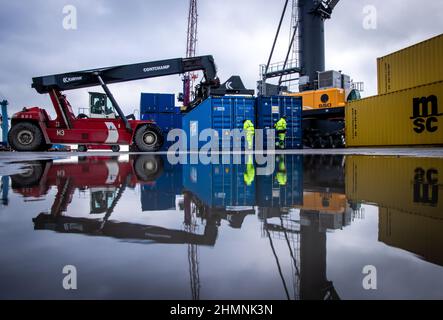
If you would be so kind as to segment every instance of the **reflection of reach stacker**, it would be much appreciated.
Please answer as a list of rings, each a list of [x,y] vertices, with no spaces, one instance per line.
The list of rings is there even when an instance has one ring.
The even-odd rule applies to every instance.
[[[18,151],[29,151],[48,150],[52,144],[107,145],[129,145],[136,148],[140,151],[156,151],[160,149],[163,143],[162,131],[155,123],[148,121],[129,120],[124,113],[108,88],[108,84],[123,82],[184,73],[194,71],[203,70],[205,79],[197,87],[196,104],[210,95],[212,91],[220,91],[220,83],[216,74],[216,68],[212,56],[197,57],[182,59],[174,59],[82,71],[33,78],[32,86],[39,93],[44,94],[48,92],[57,115],[56,119],[51,119],[45,109],[37,107],[26,108],[12,116],[12,127],[9,133],[8,138],[12,148]],[[97,97],[97,104],[91,104],[89,116],[83,113],[75,117],[71,106],[62,91],[91,87],[101,85],[107,97],[106,102]]]
[[[162,159],[156,156],[144,155],[145,156],[130,157],[129,161],[124,162],[120,161],[115,157],[88,157],[84,159],[80,158],[78,162],[61,163],[49,161],[38,161],[30,163],[23,173],[18,174],[11,176],[12,184],[12,189],[25,197],[40,197],[46,194],[52,186],[56,186],[57,190],[54,205],[51,211],[65,211],[70,202],[75,189],[91,191],[91,203],[97,203],[96,209],[92,208],[91,212],[98,210],[99,212],[103,206],[103,198],[108,204],[111,198],[119,198],[118,194],[123,192],[126,187],[134,188],[137,183],[150,183],[156,179],[162,172]]]
[[[46,194],[52,186],[57,186],[57,193],[49,213],[42,213],[33,219],[35,230],[52,230],[63,233],[76,233],[95,236],[103,236],[121,239],[150,240],[162,243],[190,243],[213,246],[217,236],[217,226],[211,223],[207,224],[203,235],[195,234],[179,230],[166,229],[161,227],[113,221],[109,220],[116,206],[127,187],[133,188],[140,183],[144,184],[153,183],[163,172],[162,158],[154,156],[131,157],[129,162],[120,162],[112,157],[89,157],[76,163],[63,163],[39,162],[33,163],[24,173],[11,176],[14,193],[19,193],[26,197],[40,197]],[[76,189],[80,191],[90,190],[90,215],[105,214],[103,218],[92,219],[80,217],[64,216]]]

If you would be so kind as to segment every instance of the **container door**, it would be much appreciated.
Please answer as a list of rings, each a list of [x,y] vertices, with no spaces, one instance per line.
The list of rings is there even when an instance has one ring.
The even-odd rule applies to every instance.
[[[224,97],[222,98],[213,98],[212,108],[213,108],[212,128],[217,131],[219,138],[219,147],[230,151],[231,129],[233,125],[232,104],[232,98]]]
[[[142,114],[152,112],[158,112],[157,105],[157,94],[149,93],[142,93],[141,96],[140,109],[140,113]]]

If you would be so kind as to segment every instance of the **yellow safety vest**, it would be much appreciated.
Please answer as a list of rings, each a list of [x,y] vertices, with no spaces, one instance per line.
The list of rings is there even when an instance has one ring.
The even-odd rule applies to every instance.
[[[254,134],[255,132],[254,124],[250,120],[246,120],[243,127],[244,130],[251,134]]]
[[[275,125],[276,130],[281,131],[283,131],[287,129],[287,123],[285,119],[281,118]]]
[[[255,166],[252,164],[248,164],[246,170],[244,174],[244,181],[247,186],[251,186],[254,181],[255,177]]]
[[[276,178],[280,186],[286,186],[287,182],[287,173],[285,172],[278,172],[276,176]]]

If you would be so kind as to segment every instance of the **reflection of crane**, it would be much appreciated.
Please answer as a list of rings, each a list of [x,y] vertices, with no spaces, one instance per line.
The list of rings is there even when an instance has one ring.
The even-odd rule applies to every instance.
[[[334,287],[332,282],[327,280],[326,244],[327,240],[326,235],[327,230],[321,227],[320,218],[318,212],[300,210],[301,226],[300,251],[300,299],[305,300],[336,300],[340,299]]]
[[[355,206],[349,206],[346,201],[344,174],[344,156],[323,156],[319,157],[303,156],[303,185],[299,187],[304,190],[302,204],[291,203],[285,208],[282,204],[273,208],[263,207],[259,208],[259,216],[263,223],[262,236],[268,238],[287,299],[339,299],[332,282],[328,281],[326,274],[326,231],[340,229],[350,224],[352,220],[352,210],[359,209]],[[291,262],[292,291],[287,280],[287,275],[284,271],[283,256],[278,254],[279,244],[283,244],[284,248],[289,248],[289,255]],[[260,186],[264,188],[272,188],[272,184]]]
[[[226,208],[212,208],[205,204],[194,194],[188,191],[184,191],[183,195],[184,213],[184,227],[187,232],[194,233],[198,230],[198,226],[197,219],[205,220],[207,224],[209,223],[216,226],[220,225],[222,219],[229,221],[229,226],[237,230],[241,228],[244,220],[248,215],[255,214],[255,210],[251,209],[252,210],[231,211]],[[193,300],[200,300],[200,287],[201,289],[199,271],[199,243],[188,243],[188,257],[189,269],[191,292]]]
[[[196,53],[197,37],[198,17],[197,4],[197,0],[190,0],[189,3],[188,21],[187,32],[187,37],[186,58],[195,57]],[[183,102],[184,106],[188,106],[191,100],[193,100],[193,92],[191,92],[191,88],[194,88],[194,83],[197,78],[197,74],[194,72],[187,72],[184,77],[184,93]]]
[[[200,288],[199,265],[199,253],[198,246],[194,244],[188,244],[188,256],[189,270],[192,300],[200,300]],[[191,198],[192,196],[188,193],[184,193],[184,209],[185,215],[184,224],[186,232],[195,233],[198,227],[196,219],[199,208],[194,202],[193,204]]]
[[[287,299],[299,299],[300,267],[300,221],[295,215],[295,210],[290,210],[284,213],[282,208],[260,208],[260,217],[263,221],[262,229],[263,233],[262,236],[268,238],[272,252],[274,257]],[[291,270],[293,297],[291,297],[291,293],[283,273],[280,261],[274,242],[274,240],[283,240],[288,247],[290,258],[291,256]],[[269,220],[274,218],[278,219],[280,223],[272,224]]]

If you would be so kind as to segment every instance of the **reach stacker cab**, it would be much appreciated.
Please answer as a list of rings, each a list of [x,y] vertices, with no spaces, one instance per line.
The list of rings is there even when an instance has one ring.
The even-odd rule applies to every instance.
[[[126,117],[108,87],[109,84],[184,73],[201,70],[204,74],[204,80],[197,86],[196,91],[195,105],[208,97],[212,91],[220,93],[220,82],[217,77],[215,64],[212,56],[202,56],[183,59],[182,58],[81,71],[33,78],[32,86],[39,94],[49,94],[52,103],[57,115],[55,119],[51,119],[44,108],[36,107],[27,107],[12,116],[11,127],[8,136],[9,143],[15,151],[46,151],[54,144],[103,145],[108,146],[129,145],[131,149],[144,152],[154,152],[159,150],[163,143],[163,134],[160,128],[152,121],[138,121],[132,116]],[[101,86],[105,93],[91,93],[90,98],[89,115],[82,113],[76,116],[63,91],[85,88],[95,86]]]

